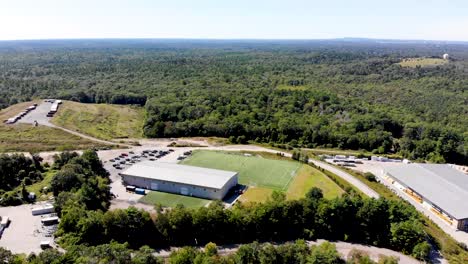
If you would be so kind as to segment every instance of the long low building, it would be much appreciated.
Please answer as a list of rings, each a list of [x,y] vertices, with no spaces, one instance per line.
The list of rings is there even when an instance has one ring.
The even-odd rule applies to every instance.
[[[235,187],[238,183],[238,173],[236,172],[204,168],[192,166],[169,163],[145,161],[133,165],[121,173],[124,184],[146,189],[150,190],[166,192],[211,199],[215,199],[222,200],[231,188]]]
[[[453,168],[447,164],[402,164],[402,165],[386,167],[383,172],[388,181],[401,190],[445,221],[446,223],[459,230],[468,231],[468,175],[465,174]]]

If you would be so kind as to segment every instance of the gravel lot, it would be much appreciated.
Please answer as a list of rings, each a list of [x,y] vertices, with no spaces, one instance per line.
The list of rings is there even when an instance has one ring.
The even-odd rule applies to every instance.
[[[17,122],[20,123],[28,123],[33,124],[35,120],[36,121],[40,124],[50,126],[50,117],[47,117],[47,113],[48,113],[51,107],[52,103],[45,102],[41,102],[36,108],[36,109],[31,111]]]
[[[11,222],[8,228],[6,228],[0,240],[0,246],[12,251],[14,253],[36,253],[41,252],[40,243],[42,240],[53,241],[53,237],[46,237],[41,223],[41,216],[33,216],[30,210],[40,204],[39,203],[35,205],[25,205],[10,207],[0,207],[0,216],[9,216]]]

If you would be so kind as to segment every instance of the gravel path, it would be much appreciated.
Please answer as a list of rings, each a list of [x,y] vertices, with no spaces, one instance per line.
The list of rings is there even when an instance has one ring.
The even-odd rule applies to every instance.
[[[378,199],[380,195],[361,181],[350,174],[335,167],[324,162],[313,160],[310,161],[317,166],[329,171],[335,174],[348,182],[370,197]]]
[[[334,242],[337,250],[343,258],[347,258],[348,255],[351,250],[355,249],[363,251],[367,253],[372,260],[378,261],[380,255],[389,256],[393,256],[398,258],[400,264],[417,264],[421,262],[411,257],[395,251],[389,249],[363,245],[359,244],[355,244],[344,242]],[[227,245],[218,247],[218,255],[227,255],[235,253],[241,245],[236,243],[235,245]],[[169,250],[163,250],[157,251],[154,255],[159,257],[168,258],[171,252],[179,249],[174,247]],[[316,241],[306,241],[309,246],[315,245],[319,245],[327,240],[318,240]],[[199,250],[204,250],[200,246]],[[282,244],[273,244],[277,246]]]
[[[86,139],[99,143],[109,145],[120,145],[126,147],[132,147],[131,145],[123,143],[118,143],[110,141],[100,139],[84,134],[71,130],[61,127],[51,123],[51,117],[47,117],[47,113],[50,111],[51,103],[45,102],[41,102],[34,110],[30,112],[17,122],[22,123],[34,124],[36,121],[40,125],[42,125],[60,129],[66,132],[80,137]],[[60,112],[60,106],[58,110]]]

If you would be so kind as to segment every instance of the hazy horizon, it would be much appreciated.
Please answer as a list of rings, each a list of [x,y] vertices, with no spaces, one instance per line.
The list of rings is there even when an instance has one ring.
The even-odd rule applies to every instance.
[[[466,14],[468,10],[468,2],[459,0],[443,1],[439,0],[389,1],[379,1],[363,0],[352,1],[336,0],[322,1],[292,0],[288,1],[270,0],[224,2],[212,0],[197,1],[181,0],[170,1],[130,0],[73,1],[51,0],[36,1],[32,0],[19,0],[15,1],[1,0],[2,6],[0,13],[0,40],[92,39],[244,39],[267,40],[321,40],[345,38],[383,39],[394,40],[464,41],[468,41],[468,18]]]

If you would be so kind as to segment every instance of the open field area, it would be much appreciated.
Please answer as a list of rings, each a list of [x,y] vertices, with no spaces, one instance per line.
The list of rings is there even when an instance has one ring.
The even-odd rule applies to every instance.
[[[180,195],[170,193],[151,191],[140,199],[139,201],[143,203],[153,205],[160,204],[165,207],[174,207],[179,204],[183,205],[187,208],[197,208],[205,206],[211,201],[209,200],[199,198]]]
[[[409,67],[414,68],[418,66],[423,67],[428,67],[442,65],[448,63],[448,60],[446,60],[439,58],[411,58],[409,59],[405,59],[401,62],[398,64],[404,67]]]
[[[286,161],[266,159],[258,156],[247,156],[237,153],[233,153],[209,151],[195,151],[193,155],[182,162],[182,164],[217,169],[239,172],[239,183],[250,186],[270,188],[272,189],[285,191],[288,187],[301,164],[290,161]]]
[[[104,104],[86,104],[68,101],[64,101],[58,112],[52,121],[55,125],[103,139],[130,138],[138,138],[142,137],[142,131],[144,119],[144,109],[139,107]]]
[[[52,169],[43,173],[43,177],[42,181],[31,184],[33,185],[26,186],[26,187],[29,192],[32,192],[36,193],[38,201],[39,200],[48,200],[50,194],[51,195],[50,188],[49,189],[49,194],[41,194],[40,192],[44,187],[50,187],[50,183],[51,183],[53,177],[57,172],[58,171]],[[19,185],[18,190],[20,190],[21,186],[20,187]]]
[[[103,146],[103,145],[68,133],[59,129],[43,126],[34,127],[28,124],[22,124],[8,125],[0,124],[0,152],[37,152],[42,151],[65,150],[86,149]]]
[[[317,187],[322,189],[325,198],[330,199],[335,198],[339,196],[345,192],[335,183],[324,174],[318,170],[308,165],[302,165],[293,181],[291,183],[286,193],[288,199],[299,199],[304,197],[308,190],[309,190],[313,187]]]
[[[185,160],[183,164],[227,170],[239,171],[239,183],[249,186],[248,190],[240,198],[240,202],[264,202],[270,197],[274,190],[284,191],[289,199],[298,199],[304,197],[307,191],[313,187],[317,187],[323,190],[325,198],[334,198],[342,194],[343,190],[325,175],[312,167],[288,160],[271,159],[259,156],[245,156],[240,153],[231,153],[200,150],[194,152],[192,156]]]
[[[35,127],[30,124],[24,124],[20,123],[11,125],[0,123],[0,152],[33,152],[57,150],[61,150],[84,149],[103,146],[98,143],[72,135],[62,130],[45,126],[39,126]],[[16,104],[4,109],[0,111],[0,120],[4,120],[13,117],[22,111],[28,106],[34,103],[39,103],[39,101],[34,101]]]
[[[245,192],[245,193],[240,196],[239,201],[244,203],[253,202],[257,202],[261,203],[262,202],[266,202],[271,196],[274,190],[266,188],[256,187],[249,187]]]

